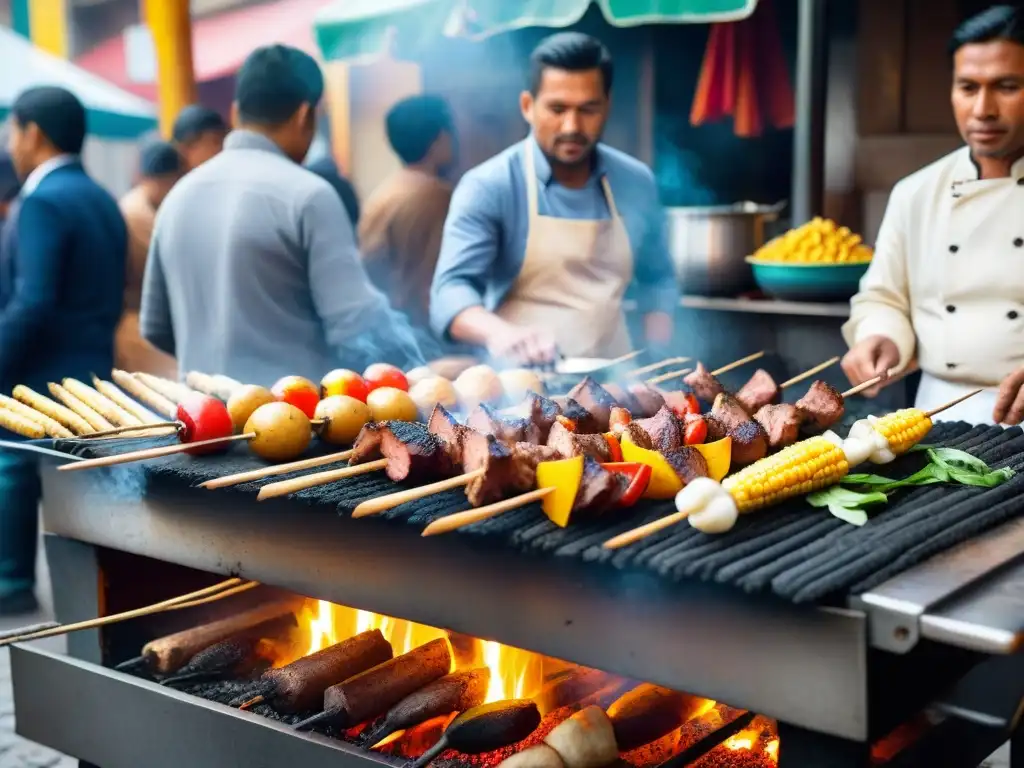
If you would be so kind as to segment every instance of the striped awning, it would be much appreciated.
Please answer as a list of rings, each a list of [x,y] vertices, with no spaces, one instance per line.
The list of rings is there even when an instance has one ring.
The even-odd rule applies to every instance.
[[[520,0],[513,2],[506,0],[337,0],[318,12],[315,22],[315,36],[325,59],[336,60],[373,57],[391,49],[406,52],[432,43],[443,36],[481,40],[500,33],[530,27],[565,28],[578,22],[592,5],[597,5],[609,23],[621,27],[673,23],[707,23],[742,20],[754,12],[758,0]]]

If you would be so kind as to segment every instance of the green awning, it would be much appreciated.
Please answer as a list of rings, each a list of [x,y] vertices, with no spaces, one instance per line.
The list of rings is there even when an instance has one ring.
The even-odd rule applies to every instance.
[[[336,0],[317,15],[315,23],[316,39],[326,60],[337,60],[376,56],[390,49],[403,52],[431,43],[444,36],[481,40],[500,33],[530,27],[564,28],[577,23],[592,4],[598,5],[608,22],[619,27],[671,23],[706,23],[741,20],[753,13],[758,0],[517,0]]]

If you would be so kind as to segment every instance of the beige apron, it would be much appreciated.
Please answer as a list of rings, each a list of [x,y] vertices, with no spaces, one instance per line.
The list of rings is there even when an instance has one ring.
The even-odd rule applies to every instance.
[[[627,231],[619,214],[607,178],[601,180],[611,216],[606,220],[574,220],[539,215],[537,181],[532,144],[524,143],[524,164],[529,213],[528,234],[523,265],[514,286],[496,311],[497,315],[514,324],[543,329],[553,335],[561,353],[568,357],[614,358],[631,351],[631,343],[622,308],[622,298],[632,278],[633,258]]]

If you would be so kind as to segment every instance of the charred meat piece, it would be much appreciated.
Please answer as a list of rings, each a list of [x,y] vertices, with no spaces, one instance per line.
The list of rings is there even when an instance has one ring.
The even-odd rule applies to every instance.
[[[806,423],[822,430],[827,429],[841,420],[845,412],[844,399],[841,393],[833,387],[821,380],[815,380],[805,395],[797,401],[796,406],[797,410]]]
[[[492,407],[482,403],[475,408],[467,419],[466,426],[482,433],[492,435],[506,442],[538,442],[540,438],[540,429],[532,420],[525,418],[512,418],[504,417]]]
[[[641,427],[649,436],[654,449],[661,451],[671,450],[685,446],[685,424],[666,406],[664,406],[652,417],[633,422]]]
[[[724,386],[706,368],[703,363],[698,362],[695,370],[686,376],[682,381],[688,386],[698,398],[706,402],[713,402],[717,396],[725,391]]]
[[[710,413],[702,415],[707,425],[707,433],[706,442],[713,442],[722,439],[728,435],[728,431],[723,422]]]
[[[757,369],[748,382],[736,393],[735,397],[749,414],[753,415],[763,406],[778,402],[782,391],[771,375],[763,369]]]
[[[687,484],[697,478],[709,476],[709,468],[704,456],[696,449],[687,445],[670,450],[661,451],[663,456],[683,483]]]
[[[537,427],[540,433],[538,442],[546,441],[550,429],[562,411],[556,402],[535,392],[527,392],[525,404],[528,410],[528,417]]]
[[[628,408],[635,418],[641,418],[654,416],[665,404],[665,399],[657,389],[644,383],[637,383],[628,385],[628,391],[635,401],[637,408]]]
[[[483,469],[484,473],[470,482],[466,489],[466,496],[474,506],[482,506],[532,489],[535,483],[536,463],[531,461],[530,455],[520,452],[494,437],[477,432],[469,432],[464,443],[464,471],[469,472]]]
[[[556,422],[551,429],[547,443],[549,447],[556,449],[563,458],[568,458],[579,455],[587,456],[602,462],[607,462],[611,460],[611,452],[607,439],[602,435],[573,433],[567,429],[560,423]]]
[[[723,393],[716,396],[710,417],[720,424],[732,439],[732,463],[736,466],[745,466],[761,459],[768,453],[768,438],[764,429],[750,417],[735,398]],[[709,440],[712,429],[711,421],[709,418]]]
[[[601,427],[597,419],[585,408],[579,403],[573,399],[568,397],[563,399],[560,404],[562,416],[576,424],[576,432],[580,434],[596,434],[604,431]]]
[[[632,413],[637,413],[641,410],[641,406],[634,396],[622,386],[614,383],[604,384],[604,389],[614,400],[619,407],[624,408]]]
[[[359,464],[379,459],[382,436],[382,430],[386,425],[382,422],[369,422],[362,427],[354,442],[352,455],[349,464]]]
[[[436,404],[427,423],[427,430],[445,443],[453,465],[460,465],[462,461],[462,445],[467,428],[459,423],[451,413],[441,405]]]
[[[611,408],[616,406],[616,401],[610,393],[588,375],[568,392],[568,397],[587,409],[596,422],[599,431],[607,431]]]
[[[399,482],[406,480],[434,480],[454,475],[456,466],[452,462],[446,443],[429,431],[425,425],[419,423],[396,421],[389,421],[381,431],[382,437],[380,447],[381,453],[388,461],[386,471],[390,479]]]
[[[641,426],[639,422],[634,421],[626,425],[623,430],[620,440],[627,440],[637,446],[645,449],[654,450],[654,443],[651,437],[645,429]]]
[[[561,454],[554,448],[546,445],[539,445],[531,443],[519,442],[512,445],[512,450],[523,460],[527,462],[535,469],[540,462],[553,461],[562,458]]]
[[[754,415],[754,419],[766,432],[770,449],[779,449],[791,445],[798,440],[800,427],[802,420],[795,405],[791,404],[763,405]]]
[[[628,486],[628,479],[620,473],[608,472],[596,461],[587,455],[584,459],[583,474],[573,507],[572,520],[592,519],[600,516],[616,505]]]
[[[722,423],[728,433],[742,424],[750,421],[751,417],[737,400],[729,394],[722,393],[714,398],[711,414]]]

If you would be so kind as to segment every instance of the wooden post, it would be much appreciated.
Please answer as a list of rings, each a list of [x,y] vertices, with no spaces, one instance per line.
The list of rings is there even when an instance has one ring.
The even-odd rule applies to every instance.
[[[165,138],[170,138],[173,123],[182,108],[196,101],[196,88],[192,56],[191,20],[188,0],[142,0],[141,13],[151,32],[155,49],[157,68],[160,129]]]
[[[70,10],[66,0],[28,0],[28,24],[31,39],[34,45],[60,58],[67,59],[69,54],[68,14]]]

